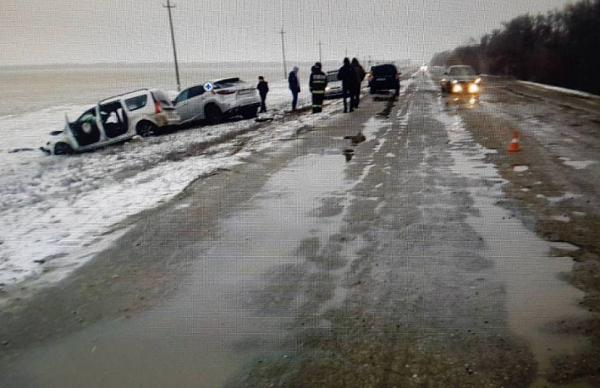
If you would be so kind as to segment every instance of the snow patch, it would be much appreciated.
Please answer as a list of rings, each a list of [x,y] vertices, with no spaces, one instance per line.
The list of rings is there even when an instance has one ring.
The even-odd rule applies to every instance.
[[[527,166],[514,166],[513,169],[513,171],[518,173],[527,171],[530,168]]]
[[[593,160],[581,161],[572,161],[571,159],[564,157],[560,157],[559,159],[563,161],[563,164],[578,170],[585,169],[591,165],[597,164],[598,162]]]
[[[580,249],[579,247],[569,243],[563,242],[551,242],[550,245],[552,248],[565,251],[572,252],[578,251]]]
[[[559,87],[543,84],[527,81],[518,81],[519,83],[534,87],[539,88],[555,91],[575,96],[590,99],[590,98],[595,99],[600,99],[600,97],[592,94],[580,91]]]
[[[251,152],[280,148],[294,144],[280,141],[295,138],[298,130],[305,126],[317,126],[330,118],[333,112],[325,111],[317,117],[291,116],[283,125],[276,123],[259,131],[252,131],[257,124],[251,120],[224,123],[220,125],[183,130],[167,135],[144,139],[142,143],[131,142],[88,153],[68,157],[48,156],[37,150],[29,150],[44,144],[50,137],[49,132],[62,129],[66,112],[72,120],[90,106],[74,105],[58,106],[24,114],[0,117],[0,124],[4,136],[0,148],[0,283],[10,285],[29,280],[59,281],[99,252],[105,249],[129,229],[129,225],[123,223],[128,217],[167,202],[177,195],[191,182],[201,176],[242,163]],[[266,104],[272,118],[282,118],[292,98],[286,83],[273,84]],[[305,93],[300,99],[299,107],[309,103],[310,93]],[[242,142],[239,137],[224,143],[226,137],[244,132]],[[177,209],[185,209],[187,205],[180,205]],[[209,143],[215,144],[206,150]],[[17,149],[22,152],[10,152]]]

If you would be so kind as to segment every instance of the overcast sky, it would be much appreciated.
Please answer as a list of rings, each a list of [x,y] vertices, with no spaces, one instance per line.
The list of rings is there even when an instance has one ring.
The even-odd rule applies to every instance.
[[[371,57],[375,60],[428,59],[436,52],[467,42],[470,37],[477,38],[518,14],[546,12],[571,2],[561,0],[267,0],[172,0],[177,7],[173,11],[178,54],[181,61],[281,61],[281,37],[278,33],[283,23],[286,32],[285,39],[287,56],[290,61],[318,60],[318,41],[323,40],[323,60],[341,59],[347,50],[349,56]],[[141,62],[172,61],[172,49],[165,0],[1,0],[0,15],[0,65],[112,61]]]

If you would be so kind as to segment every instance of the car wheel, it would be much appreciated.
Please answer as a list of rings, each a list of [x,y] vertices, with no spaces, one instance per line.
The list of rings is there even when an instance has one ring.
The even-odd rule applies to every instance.
[[[213,104],[209,105],[205,108],[205,116],[207,120],[211,125],[215,125],[221,123],[223,118],[223,115],[219,107]]]
[[[152,123],[147,121],[143,121],[136,126],[136,133],[143,138],[148,137],[153,134],[156,130],[156,126]]]
[[[55,144],[54,150],[54,154],[57,155],[70,155],[74,152],[72,147],[68,144],[63,142],[58,142],[60,143]]]

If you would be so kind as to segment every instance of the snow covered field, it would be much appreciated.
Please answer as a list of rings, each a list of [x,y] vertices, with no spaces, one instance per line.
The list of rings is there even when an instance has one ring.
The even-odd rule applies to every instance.
[[[37,149],[48,140],[50,131],[63,129],[65,112],[72,118],[81,113],[87,106],[70,105],[58,106],[26,114],[0,117],[3,139],[0,146],[0,288],[28,280],[58,281],[123,234],[128,228],[114,228],[130,216],[168,201],[178,194],[194,179],[243,162],[243,157],[251,152],[267,148],[275,144],[280,148],[287,144],[277,140],[291,137],[299,128],[327,118],[329,109],[319,116],[301,115],[281,120],[285,110],[290,108],[291,95],[286,83],[272,83],[267,100],[268,114],[276,120],[261,131],[251,131],[259,125],[252,120],[225,123],[217,126],[201,127],[115,146],[94,152],[66,157],[47,156]],[[224,136],[247,133],[242,149],[238,139],[225,141]],[[309,105],[310,95],[306,89],[300,95],[299,106]]]

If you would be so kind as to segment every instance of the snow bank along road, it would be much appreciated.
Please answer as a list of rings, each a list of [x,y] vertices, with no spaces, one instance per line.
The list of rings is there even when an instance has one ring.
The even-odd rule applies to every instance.
[[[491,81],[480,105],[474,108],[445,108],[435,81],[428,74],[418,73],[404,83],[400,100],[395,103],[382,96],[365,98],[356,114],[342,114],[338,103],[317,121],[291,120],[295,128],[280,136],[291,141],[269,143],[282,121],[244,141],[217,147],[213,155],[245,155],[219,174],[198,179],[161,206],[118,224],[123,232],[91,261],[53,287],[25,301],[12,300],[0,316],[1,363],[0,385],[77,387],[90,385],[118,387],[263,386],[333,387],[418,387],[422,386],[475,387],[568,386],[576,377],[578,386],[594,386],[598,352],[589,336],[598,330],[594,325],[597,303],[590,295],[597,278],[593,225],[597,225],[596,156],[586,150],[600,144],[592,130],[594,118],[568,112],[556,113],[556,91],[541,91],[544,100],[527,97],[522,85]],[[523,153],[511,155],[504,151],[515,128],[521,129]],[[356,145],[345,138],[361,131],[366,140]],[[554,112],[553,126],[543,124],[546,116]],[[196,154],[176,156],[179,161],[194,160]],[[571,286],[559,273],[566,274],[580,289]],[[540,117],[524,116],[537,111]]]
[[[276,125],[258,124],[253,121],[239,121],[212,127],[201,127],[110,148],[101,151],[69,157],[47,157],[36,149],[48,139],[51,130],[63,129],[65,112],[74,118],[88,107],[82,106],[61,106],[23,115],[1,117],[0,122],[5,139],[0,146],[0,288],[7,293],[0,296],[0,303],[7,300],[11,288],[18,288],[26,280],[28,289],[60,280],[112,243],[127,230],[127,225],[116,226],[129,217],[167,202],[179,193],[193,180],[240,163],[249,153],[271,146],[276,137],[289,137],[299,128],[308,124],[305,117],[295,115],[284,119],[283,111],[289,104],[289,92],[285,84],[275,84],[269,97],[270,117],[274,118]],[[300,100],[300,105],[307,105],[307,95]]]

